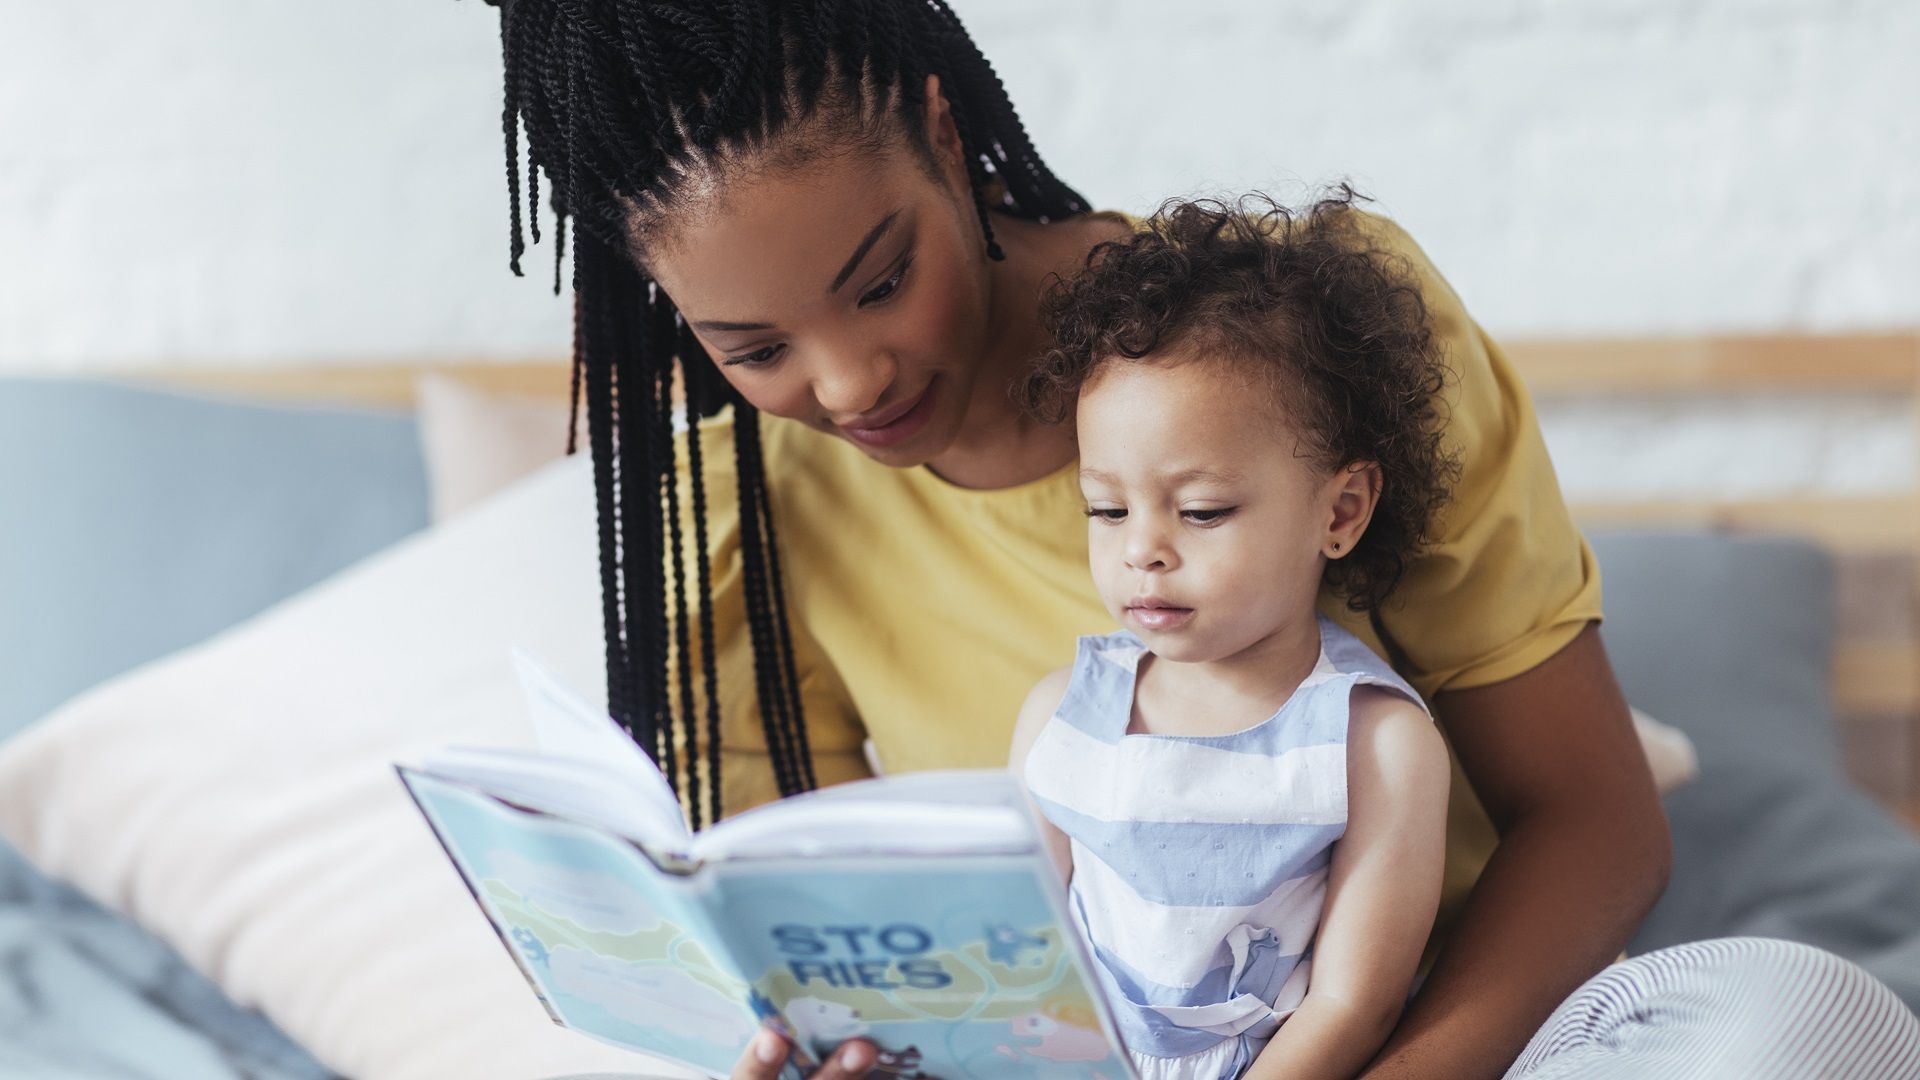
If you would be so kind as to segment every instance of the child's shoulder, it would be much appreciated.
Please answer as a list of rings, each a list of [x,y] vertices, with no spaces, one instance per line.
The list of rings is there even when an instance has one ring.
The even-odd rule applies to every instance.
[[[1016,718],[1010,750],[1010,765],[1017,773],[1024,769],[1026,759],[1041,731],[1057,712],[1071,683],[1074,665],[1066,665],[1044,674],[1030,691]]]
[[[1349,707],[1349,724],[1382,723],[1391,725],[1416,724],[1430,728],[1434,726],[1433,718],[1422,702],[1397,687],[1371,682],[1356,682],[1352,685]]]
[[[1043,707],[1045,713],[1049,715],[1057,709],[1070,685],[1076,664],[1067,664],[1048,672],[1040,678],[1030,692],[1022,711],[1023,715],[1036,707]]]
[[[1446,744],[1436,724],[1422,704],[1384,686],[1362,684],[1354,686],[1348,716],[1347,740],[1350,799],[1367,802],[1376,797],[1400,797],[1412,792],[1439,793],[1434,796],[1443,807],[1450,782],[1450,763]]]
[[[1041,724],[1059,710],[1077,678],[1084,679],[1087,688],[1111,687],[1115,678],[1131,678],[1123,672],[1132,672],[1146,648],[1138,637],[1124,629],[1103,634],[1084,635],[1077,639],[1074,659],[1069,663],[1046,673],[1033,687],[1022,707],[1018,724]]]

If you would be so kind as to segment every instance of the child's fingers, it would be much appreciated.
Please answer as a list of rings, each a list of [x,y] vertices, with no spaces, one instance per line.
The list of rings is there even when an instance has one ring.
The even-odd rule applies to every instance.
[[[828,1057],[821,1067],[810,1075],[810,1080],[863,1080],[877,1061],[877,1052],[873,1044],[864,1040],[849,1040]]]
[[[772,1031],[763,1030],[754,1037],[729,1075],[729,1080],[778,1080],[788,1054],[788,1046],[785,1040]],[[877,1061],[877,1051],[872,1044],[864,1040],[853,1040],[841,1045],[820,1068],[809,1074],[809,1080],[863,1080]]]
[[[728,1080],[777,1080],[788,1054],[788,1046],[781,1037],[772,1031],[761,1030],[750,1042],[731,1072]]]

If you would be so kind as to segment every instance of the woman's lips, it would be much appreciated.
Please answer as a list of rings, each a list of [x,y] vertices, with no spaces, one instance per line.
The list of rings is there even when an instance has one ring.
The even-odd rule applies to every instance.
[[[1128,606],[1127,613],[1141,628],[1159,631],[1175,629],[1190,621],[1194,613],[1192,608],[1168,606],[1156,601],[1136,601]]]
[[[910,438],[921,430],[930,416],[935,396],[935,387],[930,383],[916,402],[903,413],[883,424],[868,426],[838,425],[841,431],[849,438],[865,446],[884,447],[895,445]]]

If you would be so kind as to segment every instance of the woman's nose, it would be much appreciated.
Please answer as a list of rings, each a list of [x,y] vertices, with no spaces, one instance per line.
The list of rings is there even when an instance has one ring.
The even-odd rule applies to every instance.
[[[814,379],[814,395],[821,408],[835,421],[852,420],[892,403],[885,400],[888,389],[895,383],[898,371],[897,364],[887,353],[871,353],[858,360],[829,360],[818,366]]]

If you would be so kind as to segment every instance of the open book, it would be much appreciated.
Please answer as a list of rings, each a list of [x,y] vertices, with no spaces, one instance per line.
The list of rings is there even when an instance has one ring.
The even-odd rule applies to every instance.
[[[587,706],[532,660],[515,654],[541,750],[449,748],[397,771],[490,922],[556,1023],[606,1041],[725,1076],[760,1026],[771,1026],[796,1041],[793,1074],[848,1037],[866,1036],[883,1051],[877,1074],[951,1080],[967,1077],[1133,1077],[1015,777],[997,770],[924,773],[845,784],[768,804],[690,835],[677,799],[658,769],[606,713]]]

